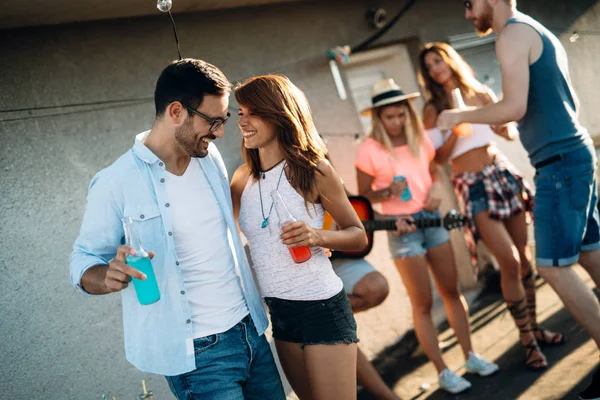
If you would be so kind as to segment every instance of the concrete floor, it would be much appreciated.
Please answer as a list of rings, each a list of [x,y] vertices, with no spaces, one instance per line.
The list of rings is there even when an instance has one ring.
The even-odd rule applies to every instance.
[[[524,353],[518,344],[518,332],[497,290],[492,287],[482,293],[471,307],[472,317],[473,343],[476,350],[490,360],[499,364],[501,369],[496,375],[486,378],[465,374],[473,385],[472,389],[460,395],[451,395],[439,389],[434,367],[426,358],[416,343],[414,336],[409,335],[400,343],[377,356],[374,363],[386,381],[402,399],[484,399],[488,400],[529,399],[577,399],[579,392],[585,388],[590,381],[590,375],[598,364],[598,351],[592,340],[575,322],[564,308],[560,300],[551,288],[541,280],[538,280],[538,317],[544,327],[556,331],[561,331],[567,335],[568,342],[561,346],[546,348],[545,353],[549,362],[549,368],[543,372],[533,372],[524,367]],[[465,373],[462,353],[451,331],[442,325],[440,340],[444,349],[444,357],[449,367],[461,375]],[[594,286],[591,278],[578,266],[577,271],[590,287]],[[359,400],[372,399],[367,393],[360,392]]]

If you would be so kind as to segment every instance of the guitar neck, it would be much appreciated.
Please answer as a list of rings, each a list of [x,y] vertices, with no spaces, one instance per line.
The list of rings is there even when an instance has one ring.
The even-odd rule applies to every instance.
[[[369,221],[362,221],[366,231],[370,232],[382,230],[391,231],[396,230],[396,220],[373,220]],[[442,225],[442,221],[441,218],[427,218],[423,219],[417,219],[412,223],[418,228],[438,227]]]

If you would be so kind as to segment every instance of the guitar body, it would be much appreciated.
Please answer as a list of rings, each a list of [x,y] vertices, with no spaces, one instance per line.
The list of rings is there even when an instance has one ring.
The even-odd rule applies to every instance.
[[[367,198],[360,196],[349,196],[349,200],[365,228],[368,241],[368,245],[361,251],[333,251],[330,259],[339,258],[349,258],[358,259],[363,258],[369,254],[373,246],[373,232],[379,230],[391,231],[396,230],[396,220],[392,219],[374,220],[374,212],[370,202]],[[417,219],[413,222],[417,228],[439,227],[442,226],[446,229],[449,230],[461,227],[466,224],[466,217],[458,213],[454,210],[450,210],[444,218],[431,218]],[[329,213],[325,213],[323,227],[324,230],[337,230],[335,222]]]
[[[369,221],[374,219],[374,212],[369,200],[361,196],[349,196],[350,202],[361,221]],[[343,257],[344,258],[351,258],[358,259],[363,258],[372,251],[373,243],[373,232],[367,232],[368,243],[364,250],[358,251],[332,251],[331,259]],[[336,230],[335,222],[329,213],[325,213],[323,227],[324,230]]]

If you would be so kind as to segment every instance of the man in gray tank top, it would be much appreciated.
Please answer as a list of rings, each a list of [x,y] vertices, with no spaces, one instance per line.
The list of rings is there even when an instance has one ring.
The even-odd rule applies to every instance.
[[[463,122],[497,125],[518,121],[521,140],[536,171],[534,180],[536,187],[534,214],[534,232],[536,244],[536,263],[540,274],[559,295],[567,309],[600,347],[600,307],[594,295],[571,267],[578,262],[590,275],[596,286],[600,287],[600,225],[598,213],[595,175],[597,160],[590,136],[578,119],[579,103],[571,83],[566,52],[556,36],[534,19],[517,11],[516,0],[463,0],[466,10],[466,18],[472,21],[480,35],[497,32],[496,51],[502,74],[503,100],[486,107],[445,111],[438,117],[438,128],[448,130]],[[600,399],[600,374],[598,370],[594,373],[592,385],[579,395],[581,399]]]

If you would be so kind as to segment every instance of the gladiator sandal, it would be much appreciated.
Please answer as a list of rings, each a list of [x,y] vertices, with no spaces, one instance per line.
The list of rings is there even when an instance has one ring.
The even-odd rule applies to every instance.
[[[524,348],[526,356],[526,360],[525,364],[528,369],[537,370],[542,370],[547,368],[547,362],[545,357],[541,351],[533,334],[531,340],[525,344],[523,336],[532,332],[526,301],[526,296],[521,299],[516,301],[506,301],[508,310],[509,310],[521,335],[520,344]]]
[[[536,305],[536,293],[535,280],[532,269],[529,274],[521,279],[525,290],[527,301],[527,309],[530,321],[531,327],[538,343],[542,347],[560,345],[566,343],[566,339],[565,335],[559,332],[553,332],[542,328],[537,324]]]

